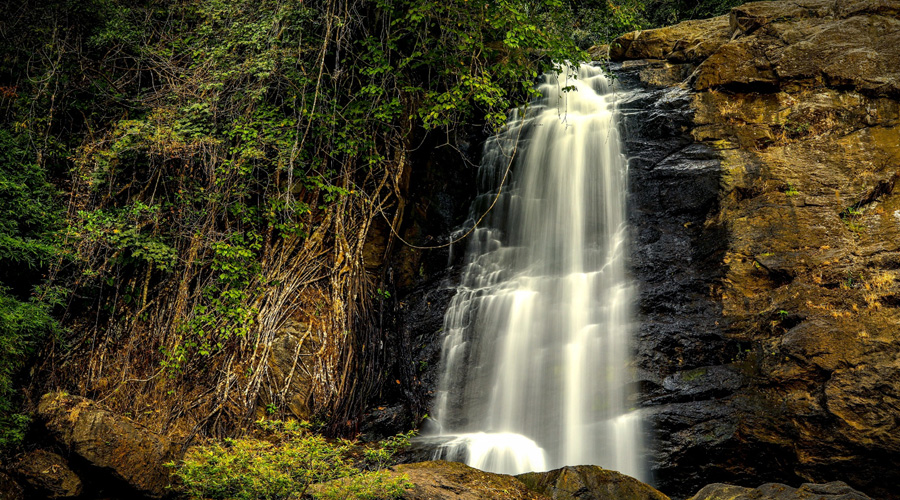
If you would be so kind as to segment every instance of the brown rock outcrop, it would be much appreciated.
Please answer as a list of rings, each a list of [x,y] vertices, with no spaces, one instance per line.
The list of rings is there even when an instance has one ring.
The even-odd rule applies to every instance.
[[[164,465],[175,457],[177,447],[165,438],[138,426],[126,418],[113,414],[89,399],[58,393],[49,393],[41,398],[38,408],[38,415],[52,436],[72,453],[77,455],[93,466],[101,469],[146,495],[159,497],[165,495],[170,475]]]
[[[670,500],[667,496],[648,485],[620,473],[595,466],[565,467],[548,472],[530,473],[513,476],[482,471],[461,463],[436,460],[394,466],[386,472],[392,476],[405,476],[413,486],[401,497],[406,500],[491,500],[496,499],[517,500]],[[313,484],[308,492],[314,496],[332,483]],[[340,483],[348,482],[345,478],[334,481]]]
[[[668,497],[650,486],[624,474],[594,466],[584,465],[564,467],[547,472],[533,472],[515,476],[530,489],[545,495],[554,500],[670,500]]]
[[[614,41],[609,48],[609,56],[612,60],[635,59],[669,59],[673,62],[700,62],[716,52],[729,38],[729,21],[727,15],[705,20],[688,21],[674,26],[630,33]]]
[[[655,467],[662,484],[696,483],[703,478],[687,478],[703,460],[717,461],[705,481],[732,479],[745,484],[756,478],[789,482],[843,480],[877,498],[899,498],[900,470],[900,198],[894,191],[900,168],[900,1],[795,0],[752,3],[733,9],[729,16],[630,34],[613,43],[610,52],[624,83],[641,89],[623,106],[636,114],[639,105],[654,108],[629,122],[636,191],[656,189],[667,202],[656,205],[640,192],[634,194],[639,211],[662,213],[680,224],[637,229],[638,275],[648,268],[647,288],[656,295],[641,304],[647,318],[688,317],[693,310],[718,316],[704,326],[710,347],[703,349],[697,333],[683,331],[678,320],[653,319],[642,334],[641,366],[650,392],[644,403],[655,415],[665,449],[658,450]],[[663,270],[652,259],[665,238],[685,243],[685,275]],[[653,282],[650,271],[685,282],[675,295]],[[711,199],[689,211],[691,192]],[[696,328],[698,323],[685,320],[683,328]],[[719,275],[708,270],[718,264]]]
[[[266,406],[271,404],[283,409],[297,420],[310,419],[310,392],[313,385],[309,369],[304,360],[314,356],[319,347],[309,325],[291,319],[277,332],[269,348],[268,365],[271,375],[267,389],[259,402],[258,417],[263,418],[267,413]]]
[[[514,500],[549,500],[544,496],[531,490],[512,476],[484,472],[461,463],[437,460],[433,461],[394,466],[394,474],[406,474],[414,486],[402,497],[406,500],[489,500],[500,498]]]

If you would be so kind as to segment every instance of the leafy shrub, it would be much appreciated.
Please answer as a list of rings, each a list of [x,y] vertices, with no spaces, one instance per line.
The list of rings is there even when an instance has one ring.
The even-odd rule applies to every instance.
[[[14,388],[15,375],[23,367],[28,355],[32,353],[38,340],[55,327],[55,322],[40,304],[21,301],[8,294],[6,290],[0,287],[0,449],[15,445],[22,440],[30,418],[19,411]]]
[[[393,477],[385,471],[374,471],[355,475],[344,481],[337,481],[326,484],[313,495],[315,499],[326,500],[378,500],[400,498],[406,489],[411,488],[412,484],[405,475],[398,477]]]
[[[38,341],[56,328],[56,323],[49,313],[50,294],[43,293],[40,301],[33,292],[44,282],[43,275],[51,262],[59,257],[55,233],[62,223],[60,210],[54,200],[55,190],[46,178],[46,173],[28,150],[27,137],[7,129],[0,129],[0,450],[20,442],[30,418],[20,412],[15,384],[16,377],[38,345]]]
[[[371,457],[378,468],[387,466],[395,452],[407,442],[411,434],[401,435],[388,441],[375,453],[366,452],[366,461],[358,463],[351,456],[355,445],[348,441],[331,442],[308,431],[309,424],[294,422],[262,421],[258,424],[268,434],[265,439],[227,439],[223,442],[192,448],[178,465],[169,463],[180,483],[179,489],[190,499],[278,500],[303,497],[311,485],[344,478],[325,485],[313,493],[314,498],[330,499],[368,499],[397,498],[411,485],[405,476],[393,477],[383,470],[362,471]]]

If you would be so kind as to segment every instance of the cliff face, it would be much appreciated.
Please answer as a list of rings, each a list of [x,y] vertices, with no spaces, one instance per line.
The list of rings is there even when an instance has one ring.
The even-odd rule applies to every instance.
[[[626,35],[611,46],[612,67],[630,93],[623,105],[630,156],[635,275],[641,283],[639,361],[643,400],[659,437],[652,465],[661,490],[685,494],[710,481],[725,480],[754,484],[764,480],[844,480],[878,498],[898,498],[895,486],[900,479],[900,200],[893,192],[900,167],[900,1],[796,1],[751,3],[735,9],[728,16]]]

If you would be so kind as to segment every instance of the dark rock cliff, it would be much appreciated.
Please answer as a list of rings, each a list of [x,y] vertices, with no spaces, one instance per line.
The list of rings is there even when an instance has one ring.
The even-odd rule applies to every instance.
[[[729,481],[752,486],[768,480],[788,482],[843,480],[877,498],[896,498],[900,466],[900,299],[900,199],[892,193],[900,170],[900,18],[900,1],[796,1],[751,3],[735,9],[727,16],[625,35],[610,47],[613,68],[630,94],[623,104],[631,162],[632,220],[634,231],[633,269],[641,287],[638,365],[645,407],[657,433],[652,462],[658,488],[682,496],[713,480]]]
[[[466,239],[451,244],[461,236],[453,231],[471,228],[474,222],[470,215],[470,205],[476,194],[477,165],[486,135],[481,130],[469,130],[467,134],[461,132],[451,136],[432,134],[422,139],[412,154],[406,179],[403,205],[393,231],[386,220],[376,224],[367,243],[367,265],[372,273],[380,273],[382,288],[377,303],[379,324],[387,340],[385,347],[386,387],[359,424],[363,439],[376,440],[419,426],[429,410],[433,391],[437,382],[444,314],[455,292]]]
[[[719,208],[718,192],[722,166],[714,149],[695,142],[689,133],[693,118],[691,93],[682,88],[647,85],[641,75],[659,69],[652,62],[643,62],[612,65],[623,93],[621,108],[630,181],[629,220],[632,230],[632,271],[639,285],[637,348],[637,362],[642,406],[646,407],[647,423],[655,431],[650,443],[652,471],[659,486],[665,491],[675,488],[686,493],[697,489],[681,483],[702,483],[707,476],[719,476],[733,451],[729,445],[737,426],[737,414],[719,400],[747,383],[739,365],[744,348],[740,343],[725,337],[720,321],[723,306],[709,292],[723,279],[725,270],[721,263],[727,244],[721,225],[705,223]]]

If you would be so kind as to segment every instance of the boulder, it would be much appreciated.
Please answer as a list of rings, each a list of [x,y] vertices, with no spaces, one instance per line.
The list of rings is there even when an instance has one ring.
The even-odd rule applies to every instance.
[[[868,496],[850,487],[844,482],[836,481],[822,484],[804,484],[798,488],[793,488],[784,484],[774,483],[765,484],[755,489],[719,483],[708,485],[688,500],[872,500]]]
[[[66,459],[57,454],[43,450],[35,450],[27,453],[16,463],[16,471],[30,486],[40,494],[52,499],[74,498],[82,493],[83,487],[81,480],[69,467]]]
[[[164,464],[174,459],[178,449],[176,445],[164,437],[143,428],[126,418],[112,413],[89,399],[58,393],[50,393],[43,396],[39,402],[37,414],[51,435],[62,445],[89,464],[106,472],[116,479],[123,481],[142,494],[155,497],[163,496],[169,483],[169,473]]]
[[[533,472],[515,476],[530,489],[540,493],[554,500],[668,500],[668,497],[650,486],[624,474],[594,466],[585,465],[581,466],[569,466],[547,472]]]
[[[406,405],[399,404],[387,407],[375,407],[368,412],[362,417],[359,429],[360,433],[358,439],[365,442],[373,442],[386,439],[400,432],[404,429],[408,429],[414,427],[413,417]]]
[[[730,33],[728,16],[721,16],[709,19],[688,21],[674,26],[628,33],[609,45],[609,58],[613,60],[636,59],[666,59],[676,62],[698,62],[707,58],[729,40]]]
[[[438,460],[411,464],[396,465],[392,474],[398,475],[405,474],[414,486],[402,497],[407,500],[491,500],[500,498],[511,500],[547,500],[547,497],[529,489],[513,476],[484,472],[461,463]]]

